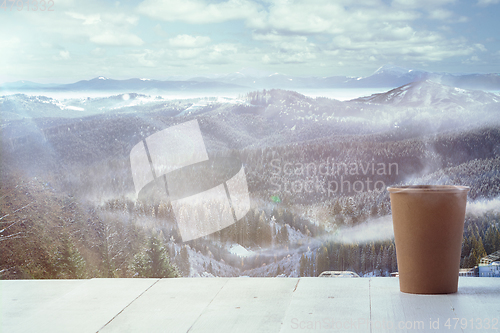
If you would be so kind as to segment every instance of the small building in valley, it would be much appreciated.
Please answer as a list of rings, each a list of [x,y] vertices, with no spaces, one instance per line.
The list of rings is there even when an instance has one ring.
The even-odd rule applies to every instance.
[[[500,251],[497,251],[487,256],[482,258],[478,266],[479,270],[479,277],[500,277]]]

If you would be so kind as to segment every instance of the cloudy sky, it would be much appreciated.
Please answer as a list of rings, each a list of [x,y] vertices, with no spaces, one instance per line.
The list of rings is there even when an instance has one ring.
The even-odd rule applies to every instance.
[[[64,83],[101,76],[119,79],[134,77],[164,79],[174,76],[188,76],[235,72],[244,68],[302,76],[331,76],[335,75],[368,76],[383,64],[392,64],[410,68],[438,71],[469,73],[500,73],[500,0],[147,0],[143,1],[63,0],[38,1],[38,10],[34,11],[34,1],[27,7],[28,0],[18,1],[11,9],[12,1],[0,0],[3,4],[0,10],[0,82],[27,80],[45,83],[52,82]]]

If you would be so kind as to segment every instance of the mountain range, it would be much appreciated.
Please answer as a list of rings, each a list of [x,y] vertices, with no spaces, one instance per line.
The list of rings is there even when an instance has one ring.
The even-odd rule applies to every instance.
[[[360,274],[385,275],[398,270],[392,241],[340,245],[331,243],[357,225],[356,233],[372,236],[373,232],[365,227],[390,213],[390,202],[385,187],[396,184],[462,184],[470,187],[469,198],[484,207],[491,207],[490,200],[497,200],[500,190],[500,156],[499,95],[487,92],[453,87],[419,76],[417,80],[405,84],[415,73],[392,68],[393,75],[405,83],[382,93],[347,101],[307,96],[294,91],[279,89],[256,89],[237,98],[210,97],[177,99],[138,92],[109,94],[105,97],[75,97],[61,99],[25,93],[0,96],[0,156],[3,232],[0,236],[0,276],[10,278],[133,277],[136,259],[143,256],[150,232],[159,235],[171,258],[187,276],[313,276],[324,270],[351,270]],[[252,205],[246,217],[211,237],[182,243],[168,201],[157,205],[136,199],[129,154],[137,143],[164,129],[197,118],[209,158],[227,158],[237,151],[244,167]],[[462,266],[476,261],[472,242],[493,248],[487,237],[499,219],[498,210],[481,216],[469,215],[466,222],[483,221],[484,225],[474,229],[464,246]],[[79,83],[74,89],[83,89],[90,81],[105,88],[111,83],[105,77]],[[135,79],[111,82],[117,86],[146,80]],[[200,184],[207,180],[204,174],[189,179]],[[252,253],[246,257],[234,252],[234,247]],[[67,261],[83,269],[70,271]],[[388,77],[387,69],[379,71],[378,78]],[[376,168],[389,165],[389,173]],[[345,173],[337,171],[339,166],[346,165]],[[208,79],[224,81],[221,76]],[[398,165],[391,174],[390,165]],[[322,264],[333,258],[328,267]]]
[[[76,97],[61,99],[44,96],[34,96],[27,94],[16,94],[0,96],[1,119],[5,122],[14,120],[44,118],[49,117],[76,118],[107,114],[131,114],[157,112],[173,117],[200,115],[223,106],[231,110],[250,108],[265,109],[264,116],[268,119],[279,119],[280,124],[292,127],[299,121],[306,119],[324,120],[329,117],[355,117],[372,118],[374,114],[384,111],[393,116],[401,113],[402,108],[416,110],[461,111],[467,117],[484,113],[486,118],[497,117],[500,98],[499,94],[478,90],[470,90],[444,85],[429,80],[412,82],[387,91],[342,102],[334,99],[324,98],[312,98],[296,92],[277,89],[250,92],[245,97],[235,98],[211,97],[183,99],[174,99],[137,93],[125,93],[104,97]],[[282,106],[280,101],[286,101],[287,107]]]
[[[0,84],[0,93],[22,92],[114,92],[118,93],[135,92],[155,94],[165,92],[174,92],[227,91],[246,92],[252,89],[306,89],[379,88],[394,88],[413,82],[427,80],[455,87],[466,89],[500,90],[500,77],[499,73],[483,74],[460,74],[440,73],[409,69],[391,65],[384,65],[375,71],[372,75],[364,77],[335,76],[323,77],[300,77],[277,73],[271,74],[253,70],[243,70],[239,72],[222,75],[187,77],[171,77],[165,80],[134,78],[123,80],[116,80],[102,76],[69,84],[43,84],[27,81],[20,81]]]

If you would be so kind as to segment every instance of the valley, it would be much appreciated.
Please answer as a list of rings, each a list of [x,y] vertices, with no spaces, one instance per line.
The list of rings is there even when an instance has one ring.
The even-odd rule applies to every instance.
[[[147,253],[158,252],[183,276],[316,276],[324,270],[352,270],[361,275],[387,275],[397,270],[390,222],[390,204],[386,186],[400,184],[457,184],[470,186],[469,204],[490,203],[488,211],[468,212],[462,257],[462,266],[469,267],[481,254],[500,246],[500,186],[500,96],[490,92],[465,89],[425,80],[407,83],[382,93],[346,101],[306,96],[291,90],[265,89],[242,93],[237,97],[199,97],[176,99],[130,91],[102,97],[60,99],[23,93],[0,96],[1,124],[1,171],[2,181],[1,222],[2,278],[129,277],[147,273],[139,268]],[[251,205],[247,214],[237,222],[214,234],[186,242],[182,241],[169,199],[152,202],[137,200],[130,162],[130,151],[138,142],[162,130],[194,119],[198,121],[209,158],[224,158],[238,154],[244,167]],[[202,174],[186,181],[203,183]]]

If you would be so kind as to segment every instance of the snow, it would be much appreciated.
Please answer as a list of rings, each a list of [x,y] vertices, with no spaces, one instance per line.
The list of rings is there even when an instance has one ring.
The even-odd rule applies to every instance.
[[[63,109],[66,109],[76,111],[85,111],[85,109],[81,107],[73,106],[63,106]]]
[[[238,276],[240,272],[239,270],[227,264],[222,261],[218,261],[213,258],[213,256],[208,256],[196,251],[188,246],[187,248],[189,256],[190,267],[190,272],[189,277],[198,277],[231,276]],[[180,251],[180,246],[177,244],[175,244],[176,251]],[[210,265],[212,268],[212,272],[207,272],[207,269]]]
[[[166,99],[158,99],[155,97],[147,95],[138,95],[134,98],[132,100],[130,94],[123,94],[122,97],[123,102],[116,105],[116,106],[109,108],[111,110],[116,110],[121,108],[130,107],[147,104],[150,103],[155,102],[159,102],[164,100]]]
[[[247,105],[251,105],[251,104],[241,99],[228,97],[220,96],[218,96],[216,100],[218,104],[219,103],[222,103],[236,105],[242,105],[240,104]]]
[[[375,74],[382,74],[382,73],[395,75],[398,76],[402,76],[412,71],[401,67],[389,64],[386,64],[377,69],[374,73]]]
[[[230,247],[229,252],[236,255],[240,257],[248,257],[254,255],[254,252],[248,250],[239,244],[235,244]]]
[[[100,76],[100,77],[97,78],[100,80],[107,80],[107,78],[105,77]]]
[[[50,101],[39,100],[37,96],[37,100],[42,103],[52,104],[58,107],[62,110],[80,111],[79,112],[85,111],[85,109],[81,107],[76,106],[68,105],[63,104],[62,102],[55,99],[51,99]]]
[[[206,104],[193,104],[193,105],[189,107],[177,115],[176,115],[177,117],[186,115],[191,113],[191,112],[199,110],[199,109],[204,107],[208,105]]]

